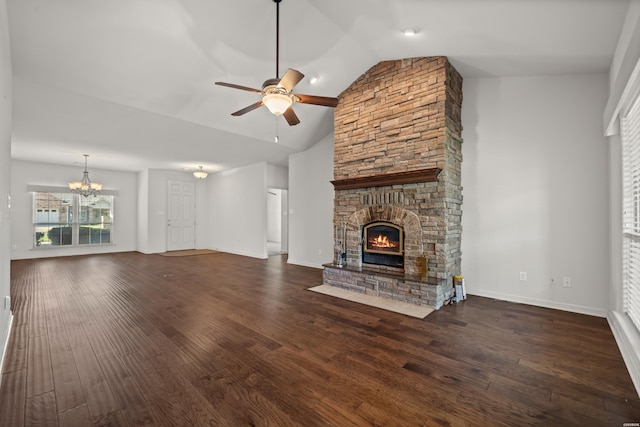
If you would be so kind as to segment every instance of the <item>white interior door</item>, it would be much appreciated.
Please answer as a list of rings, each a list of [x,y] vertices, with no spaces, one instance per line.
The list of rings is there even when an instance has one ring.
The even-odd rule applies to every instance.
[[[195,186],[194,182],[168,180],[168,219],[167,250],[169,251],[195,249]]]

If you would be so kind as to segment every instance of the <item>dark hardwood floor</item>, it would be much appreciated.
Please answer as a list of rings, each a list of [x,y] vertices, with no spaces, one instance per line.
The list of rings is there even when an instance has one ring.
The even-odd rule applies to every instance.
[[[446,307],[421,320],[307,291],[322,281],[321,270],[286,264],[285,255],[262,260],[221,253],[184,257],[122,253],[118,254],[12,261],[12,303],[15,317],[0,388],[0,426],[126,426],[143,425],[198,426],[286,425],[321,426],[377,425],[394,426],[467,425],[621,426],[627,422],[640,422],[640,402],[605,319],[470,296],[466,302]]]

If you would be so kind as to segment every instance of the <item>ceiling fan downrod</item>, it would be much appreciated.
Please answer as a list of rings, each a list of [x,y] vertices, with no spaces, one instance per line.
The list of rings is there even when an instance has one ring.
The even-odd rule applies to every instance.
[[[276,4],[276,70],[275,79],[279,79],[279,24],[279,7],[282,0],[273,0]]]

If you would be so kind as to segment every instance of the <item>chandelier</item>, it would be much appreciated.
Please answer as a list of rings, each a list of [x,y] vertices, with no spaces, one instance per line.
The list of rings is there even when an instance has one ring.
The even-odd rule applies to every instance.
[[[199,166],[199,170],[193,172],[193,174],[196,178],[201,179],[203,179],[207,177],[208,175],[208,173],[204,171],[203,170],[203,166]]]
[[[85,197],[99,193],[102,189],[102,184],[95,182],[90,181],[87,169],[87,159],[89,156],[88,154],[84,154],[85,160],[85,168],[83,174],[82,181],[77,181],[69,182],[69,186],[70,190],[74,193],[79,194]]]

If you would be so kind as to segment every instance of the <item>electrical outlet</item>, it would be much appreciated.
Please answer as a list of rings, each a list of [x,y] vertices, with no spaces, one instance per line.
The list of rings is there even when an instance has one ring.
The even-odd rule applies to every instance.
[[[4,301],[4,310],[10,309],[11,304],[11,300],[10,296],[5,296]]]
[[[571,287],[572,285],[572,281],[571,277],[565,277],[567,276],[563,277],[563,287]]]
[[[322,249],[318,249],[318,255],[322,255]]]
[[[527,273],[525,272],[520,272],[520,281],[527,281]]]

